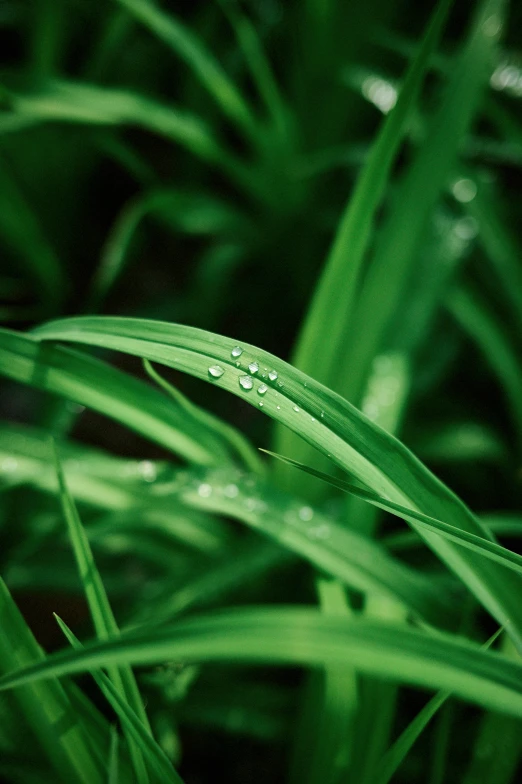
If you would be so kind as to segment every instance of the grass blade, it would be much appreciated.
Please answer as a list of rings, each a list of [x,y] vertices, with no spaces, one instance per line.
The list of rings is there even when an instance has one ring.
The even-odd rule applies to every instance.
[[[123,7],[157,36],[166,43],[169,48],[184,60],[227,116],[250,136],[255,138],[258,134],[256,121],[241,94],[214,57],[203,45],[194,33],[183,25],[174,15],[166,13],[150,0],[117,0]]]
[[[345,344],[365,254],[371,237],[375,215],[380,203],[411,112],[415,105],[420,87],[435,48],[453,0],[442,0],[438,4],[424,36],[419,50],[408,71],[396,105],[384,121],[341,220],[331,249],[295,349],[293,363],[303,371],[337,391],[345,393],[338,385],[339,379],[337,371],[339,351]],[[338,296],[340,288],[344,294],[341,301]]]
[[[98,639],[102,641],[120,633],[93,557],[89,543],[73,501],[67,488],[63,472],[54,441],[53,442],[53,454],[63,512],[67,525],[80,577]],[[109,669],[110,678],[122,699],[127,702],[142,723],[144,730],[150,734],[150,726],[133,673],[129,666]],[[135,743],[134,735],[130,734],[126,737],[138,782],[148,783],[149,779],[140,748]]]
[[[396,194],[393,208],[380,234],[376,250],[360,293],[355,316],[351,324],[350,341],[346,350],[339,358],[335,383],[330,380],[330,386],[340,390],[355,403],[361,398],[370,363],[379,351],[387,328],[417,259],[417,251],[431,213],[446,186],[452,168],[455,164],[460,145],[474,117],[490,74],[496,43],[503,22],[504,0],[483,0],[477,10],[465,45],[457,62],[444,100],[431,124],[426,137]],[[384,279],[387,283],[386,288],[381,284]]]
[[[163,782],[176,782],[176,784],[183,784],[182,780],[176,772],[170,761],[148,731],[142,719],[122,697],[112,680],[101,672],[94,671],[92,675],[102,692],[117,714],[126,733],[131,737],[150,767],[154,769]],[[64,634],[75,650],[81,650],[83,646],[63,621],[55,614],[56,619]]]
[[[81,651],[61,652],[48,656],[44,662],[22,668],[0,679],[0,689],[12,688],[41,680],[119,664],[153,664],[169,660],[190,662],[227,661],[289,665],[323,666],[330,665],[352,666],[359,671],[403,683],[431,688],[452,690],[456,696],[491,709],[522,717],[522,665],[499,654],[482,650],[466,640],[440,634],[434,636],[393,624],[327,616],[315,610],[278,607],[222,611],[189,619],[149,633],[123,635],[110,641],[86,644]]]
[[[414,526],[418,523],[443,536],[454,542],[521,574],[522,574],[522,556],[493,542],[488,537],[488,531],[485,527],[483,537],[461,530],[456,527],[396,504],[352,483],[326,475],[293,460],[263,449],[272,456],[323,480],[334,486],[347,492],[375,506],[400,517]]]
[[[174,407],[166,397],[149,386],[99,360],[58,347],[47,347],[42,350],[41,344],[30,337],[6,330],[0,330],[0,375],[67,398],[112,418],[191,462],[208,465],[228,460],[226,449],[193,418],[188,422],[185,413]]]
[[[48,324],[38,329],[38,337],[47,340],[62,340],[114,349],[138,355],[181,370],[229,391],[258,408],[261,401],[264,413],[289,427],[378,495],[439,520],[448,519],[456,528],[482,538],[489,534],[456,496],[438,480],[398,441],[371,423],[346,401],[283,361],[257,348],[243,344],[239,369],[232,354],[235,344],[232,340],[189,327],[159,322],[109,317],[84,317]],[[502,567],[435,534],[423,530],[421,534],[430,547],[439,555],[522,647],[522,609],[516,598],[520,589],[520,578]],[[254,360],[259,364],[266,393],[260,397],[257,384],[248,372],[248,367]],[[217,362],[225,371],[217,380],[209,378],[209,368]],[[244,378],[251,379],[244,388]]]
[[[431,720],[451,695],[451,692],[439,692],[423,708],[397,739],[387,752],[382,761],[375,780],[375,784],[388,784],[404,760],[418,738]],[[486,651],[496,640],[503,630],[499,628],[481,648]]]
[[[18,691],[14,698],[18,709],[17,714],[22,716],[31,730],[31,740],[36,737],[42,754],[49,759],[59,780],[67,783],[72,781],[87,784],[103,784],[102,771],[98,754],[101,750],[91,745],[95,735],[90,736],[89,727],[82,724],[77,713],[73,710],[63,686],[52,678],[48,683],[28,685]],[[2,632],[0,636],[0,668],[3,673],[25,666],[30,662],[44,661],[45,657],[15,604],[5,583],[0,578],[0,612]],[[5,715],[3,720],[10,721]]]

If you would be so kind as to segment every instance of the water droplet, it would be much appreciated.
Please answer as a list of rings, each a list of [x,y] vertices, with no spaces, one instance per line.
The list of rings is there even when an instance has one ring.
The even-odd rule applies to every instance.
[[[299,412],[301,410],[296,406],[294,406],[293,409],[295,412]]]
[[[278,381],[278,384],[277,384],[281,389],[284,385],[284,383],[282,381]]]
[[[311,421],[314,422],[317,420],[313,417],[311,417]]]
[[[259,403],[260,408],[261,407],[263,406],[263,402],[261,400]]]
[[[242,362],[238,361],[235,364],[237,365],[235,366],[239,368],[241,365],[241,363]]]
[[[223,368],[218,365],[213,365],[208,368],[208,373],[214,378],[220,378],[224,373],[225,372]]]
[[[453,183],[452,190],[455,199],[462,203],[467,203],[472,201],[475,197],[477,193],[477,186],[473,180],[466,178],[461,178]]]
[[[212,493],[212,487],[210,484],[206,483],[201,483],[198,488],[198,495],[203,498],[209,498]]]
[[[277,410],[280,410],[281,408],[278,404],[276,407]]]
[[[308,386],[307,382],[304,382],[304,387],[307,387]]]
[[[268,389],[267,385],[263,383],[263,384],[260,385],[257,391],[259,395],[265,395]]]
[[[251,377],[249,376],[244,375],[239,378],[239,383],[241,387],[245,390],[251,390],[253,387],[253,381]]]
[[[278,373],[274,370],[271,370],[268,374],[268,378],[272,381],[276,381],[278,377]]]
[[[0,470],[7,473],[16,471],[18,467],[18,462],[15,458],[11,457],[7,457],[1,462],[0,466]]]
[[[302,506],[299,510],[298,514],[300,519],[305,522],[309,521],[313,518],[314,512],[312,508],[308,506]]]
[[[224,495],[228,498],[235,498],[237,497],[239,492],[238,487],[234,484],[230,484],[225,487],[223,491]]]
[[[231,356],[235,358],[239,357],[243,353],[243,349],[241,347],[237,346],[235,346],[231,351]]]
[[[144,460],[139,462],[137,468],[138,472],[144,481],[148,482],[152,482],[156,480],[157,476],[157,469],[155,465],[152,461]]]
[[[259,371],[259,367],[258,363],[254,361],[249,364],[248,367],[249,372],[253,374],[257,373]]]
[[[323,419],[325,415],[325,412],[323,411],[321,411],[320,415],[321,419]]]

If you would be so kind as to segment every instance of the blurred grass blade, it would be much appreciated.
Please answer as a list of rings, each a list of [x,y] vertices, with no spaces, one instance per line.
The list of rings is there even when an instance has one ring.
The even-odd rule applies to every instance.
[[[219,0],[219,4],[232,25],[257,89],[265,104],[279,133],[286,135],[288,128],[289,116],[270,63],[264,52],[260,36],[255,27],[247,16],[243,13],[237,0]]]
[[[389,784],[398,769],[417,740],[431,720],[451,695],[451,692],[444,691],[437,694],[426,704],[388,750],[379,767],[374,784]],[[483,651],[492,646],[503,630],[499,628],[482,647]]]
[[[127,735],[131,737],[150,767],[156,771],[157,775],[161,777],[161,782],[176,782],[176,784],[183,784],[182,780],[177,774],[170,761],[148,731],[141,717],[135,712],[130,704],[124,699],[112,680],[100,671],[93,671],[93,677],[117,715]],[[81,650],[83,646],[63,621],[55,613],[55,617],[64,634],[75,650]]]
[[[217,436],[218,440],[230,446],[230,451],[240,457],[246,468],[257,474],[263,474],[265,469],[252,445],[246,440],[240,432],[217,417],[195,405],[178,390],[163,379],[147,359],[143,359],[143,364],[148,375],[172,398],[189,420],[196,420],[199,425]]]
[[[415,527],[418,523],[448,539],[483,556],[501,564],[507,568],[522,574],[522,556],[491,541],[488,529],[484,527],[482,537],[462,530],[454,526],[401,506],[390,501],[352,483],[324,474],[291,459],[263,449],[272,456],[307,473],[322,479],[330,484],[351,494],[375,506],[400,517]]]
[[[167,14],[151,0],[117,0],[123,7],[157,36],[166,43],[168,47],[184,60],[221,108],[224,114],[252,137],[257,137],[257,128],[256,121],[240,92],[226,74],[217,60],[204,46],[194,33],[186,27],[172,14]]]
[[[45,234],[35,213],[25,198],[20,186],[10,174],[0,158],[0,228],[3,240],[12,248],[17,258],[26,269],[35,286],[35,291],[38,295],[39,303],[42,310],[52,316],[58,310],[66,292],[66,283],[60,259]]]
[[[484,0],[478,7],[465,44],[453,70],[444,100],[429,126],[427,134],[395,195],[392,209],[380,233],[375,251],[358,299],[355,315],[350,324],[350,340],[344,352],[338,351],[335,378],[330,381],[330,386],[341,391],[356,404],[360,399],[371,361],[379,351],[391,318],[402,299],[401,295],[417,261],[418,249],[430,215],[446,186],[463,140],[473,120],[489,78],[497,39],[503,24],[504,0]]]
[[[101,749],[97,747],[94,734],[89,725],[85,725],[71,705],[64,688],[53,678],[44,683],[27,685],[14,694],[14,704],[31,732],[27,739],[31,742],[37,740],[40,752],[48,758],[54,769],[55,776],[66,784],[73,781],[85,784],[102,784]],[[45,661],[45,656],[15,604],[4,582],[0,577],[0,615],[2,632],[0,636],[0,671],[4,673],[26,666],[30,663]],[[12,720],[3,715],[5,721]]]
[[[477,295],[469,292],[461,286],[452,290],[447,301],[448,308],[457,321],[479,346],[487,362],[494,372],[504,390],[516,428],[519,449],[522,454],[522,367],[518,356],[497,321]]]
[[[166,397],[157,390],[97,359],[58,347],[44,347],[32,337],[6,330],[0,330],[0,375],[67,398],[112,418],[187,460],[197,464],[208,465],[229,460],[225,447],[193,418],[188,423],[186,416],[172,405]]]
[[[511,311],[518,324],[519,332],[522,332],[522,270],[520,265],[521,249],[515,235],[511,233],[502,216],[502,205],[494,189],[477,177],[473,177],[472,181],[478,189],[475,196],[465,204],[466,211],[477,220],[479,227],[479,239],[502,286],[503,294],[511,305]],[[467,171],[464,176],[470,176]]]
[[[384,121],[341,219],[335,238],[298,339],[292,362],[302,370],[337,391],[345,392],[337,386],[338,379],[337,367],[341,347],[346,345],[347,328],[351,318],[365,254],[370,242],[375,215],[380,205],[409,118],[416,101],[431,56],[435,50],[453,0],[440,0],[425,33],[417,55],[407,73],[396,105]]]
[[[152,215],[162,219],[176,230],[189,233],[214,235],[223,232],[235,236],[244,235],[248,230],[244,216],[223,201],[197,192],[185,192],[172,188],[149,191],[125,205],[115,222],[104,245],[100,261],[93,278],[89,297],[90,311],[98,310],[100,305],[128,265],[130,247],[139,226],[147,216]]]
[[[273,355],[243,343],[238,368],[232,351],[236,345],[231,339],[189,327],[160,322],[112,317],[86,317],[62,320],[39,327],[36,333],[40,339],[69,341],[123,351],[176,368],[229,391],[259,409],[279,422],[285,424],[380,496],[439,520],[446,519],[462,531],[479,537],[488,536],[487,532],[460,500],[422,465],[404,445],[371,423],[345,400]],[[460,578],[522,648],[522,607],[517,599],[520,588],[520,578],[477,554],[462,548],[432,532],[424,529],[421,534],[428,544]],[[255,361],[259,365],[264,394],[260,394],[247,366]],[[224,373],[217,378],[208,372],[217,362]]]
[[[522,665],[499,654],[481,650],[475,645],[463,639],[441,634],[433,636],[400,625],[326,616],[317,611],[303,608],[274,607],[219,611],[185,620],[164,628],[141,634],[131,633],[109,641],[86,644],[81,651],[68,651],[51,654],[43,662],[20,669],[0,679],[0,689],[12,688],[45,679],[121,664],[156,664],[167,660],[199,662],[213,661],[316,666],[335,665],[350,666],[362,672],[412,685],[451,690],[459,697],[475,704],[517,716],[522,716]]]
[[[410,611],[434,624],[450,625],[454,620],[454,594],[432,576],[426,576],[388,555],[378,544],[345,528],[332,518],[282,493],[263,481],[235,469],[221,468],[205,472],[169,472],[167,480],[144,486],[137,462],[134,473],[128,460],[120,460],[95,452],[85,455],[77,448],[64,450],[68,486],[78,500],[98,508],[116,512],[91,522],[87,531],[90,540],[102,544],[112,536],[119,536],[119,548],[123,548],[122,537],[127,533],[131,550],[133,534],[160,531],[191,548],[211,556],[227,552],[228,536],[215,518],[211,527],[207,513],[237,520],[359,591],[383,593],[408,607]],[[9,427],[4,434],[0,428],[0,461],[13,464],[8,485],[25,484],[55,493],[56,478],[49,463],[47,437],[16,433]],[[213,579],[207,566],[209,581]]]
[[[98,639],[102,641],[119,634],[119,629],[115,619],[99,573],[96,566],[88,540],[78,515],[76,508],[67,488],[63,472],[54,441],[53,442],[53,457],[58,480],[61,503],[68,529],[80,577],[92,620]],[[126,665],[118,668],[109,668],[109,675],[118,693],[134,712],[143,726],[144,730],[150,734],[150,726],[132,669]],[[147,784],[149,779],[140,748],[135,742],[134,735],[126,733],[130,753],[138,782]]]
[[[118,750],[119,737],[116,726],[111,726],[111,736],[109,754],[108,767],[107,784],[119,784]]]
[[[219,145],[211,131],[201,119],[183,110],[179,110],[134,92],[77,82],[53,80],[42,84],[39,89],[24,93],[20,92],[10,94],[11,107],[18,116],[39,122],[65,122],[112,126],[123,125],[136,126],[157,134],[185,148],[196,156],[222,169],[243,188],[249,189],[249,178],[242,164]]]

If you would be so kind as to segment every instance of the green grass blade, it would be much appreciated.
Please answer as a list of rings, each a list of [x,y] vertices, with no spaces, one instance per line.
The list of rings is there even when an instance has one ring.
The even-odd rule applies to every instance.
[[[522,665],[500,654],[481,650],[475,645],[462,639],[440,634],[434,636],[393,624],[326,616],[316,610],[279,607],[222,611],[189,619],[143,635],[129,634],[110,641],[86,644],[82,651],[60,652],[47,657],[44,662],[22,668],[0,679],[0,689],[14,688],[41,680],[121,664],[154,664],[168,660],[191,662],[227,661],[289,665],[324,666],[330,664],[353,667],[362,672],[417,686],[450,690],[463,699],[511,715],[522,716]]]
[[[472,337],[481,350],[487,362],[496,375],[504,390],[516,428],[519,448],[522,451],[522,369],[519,357],[496,319],[477,295],[473,294],[461,286],[450,293],[447,303],[450,311],[464,330]]]
[[[47,238],[36,213],[27,201],[19,185],[6,168],[5,164],[0,159],[0,231],[4,241],[14,250],[19,261],[25,266],[29,276],[33,281],[43,311],[51,315],[58,311],[66,291],[66,285],[61,262],[56,252]]]
[[[264,467],[252,446],[239,431],[203,409],[196,406],[178,390],[163,379],[159,373],[154,369],[149,361],[145,359],[143,363],[147,373],[175,402],[190,420],[194,419],[203,429],[217,435],[219,441],[225,443],[230,447],[230,451],[240,457],[246,468],[257,474],[264,474]]]
[[[478,8],[465,45],[456,63],[444,100],[429,127],[428,132],[394,198],[394,205],[382,229],[368,272],[361,290],[354,319],[350,326],[350,340],[342,354],[338,352],[336,380],[329,385],[341,390],[354,403],[361,397],[371,360],[379,351],[387,328],[401,298],[402,293],[417,261],[417,252],[431,212],[445,189],[452,169],[455,165],[460,145],[473,120],[489,77],[497,38],[502,26],[504,5],[503,0],[484,0]]]
[[[346,345],[347,329],[353,314],[353,308],[365,255],[371,238],[374,220],[390,175],[391,169],[403,138],[406,125],[413,109],[431,56],[435,50],[447,15],[452,4],[451,0],[442,0],[438,5],[424,36],[418,53],[408,71],[396,105],[384,121],[340,222],[335,238],[296,345],[293,362],[300,369],[339,392],[345,393],[338,385],[339,377],[337,370],[340,349]],[[341,289],[342,299],[338,298]]]
[[[522,574],[522,556],[493,542],[488,538],[491,534],[485,526],[482,537],[462,530],[449,524],[403,507],[366,490],[352,483],[324,474],[290,459],[272,452],[266,452],[270,455],[323,480],[334,486],[347,492],[375,506],[400,517],[415,527],[418,523],[454,542],[521,574]]]
[[[227,116],[250,136],[255,138],[257,134],[256,121],[242,95],[214,57],[204,46],[195,34],[181,23],[174,15],[166,13],[151,0],[117,0],[123,7],[159,38],[165,42],[170,49],[183,59]]]
[[[36,738],[42,755],[48,758],[58,779],[65,782],[82,782],[86,784],[103,784],[102,770],[97,757],[97,749],[92,744],[94,736],[90,735],[89,726],[82,723],[71,705],[64,689],[58,681],[52,679],[45,683],[25,686],[14,695],[15,705],[31,731],[31,741]],[[0,668],[3,673],[25,666],[30,662],[44,661],[45,656],[15,604],[4,582],[0,578],[0,616],[2,633],[0,637]],[[4,716],[5,721],[11,720]]]
[[[176,772],[170,761],[148,731],[140,715],[136,713],[128,702],[124,700],[112,681],[100,671],[94,671],[92,675],[102,692],[117,714],[127,734],[131,737],[150,767],[156,771],[162,782],[176,782],[176,784],[183,784],[182,780]],[[62,631],[75,650],[81,650],[83,646],[63,621],[56,615],[54,615]]]
[[[108,765],[107,784],[119,784],[118,752],[118,748],[119,738],[117,728],[113,725],[111,728],[111,739],[110,744]]]
[[[188,425],[185,415],[173,406],[160,392],[99,360],[57,347],[48,347],[43,350],[41,344],[30,337],[6,330],[0,330],[0,375],[67,398],[112,418],[191,462],[208,465],[228,460],[226,449],[204,428],[199,427],[193,418]]]
[[[98,639],[102,641],[119,634],[119,629],[115,619],[99,573],[96,566],[89,543],[73,501],[67,487],[55,444],[53,443],[53,456],[58,480],[61,503],[84,592]],[[142,723],[144,730],[150,734],[150,726],[132,670],[128,665],[118,668],[111,668],[108,673],[122,699],[127,702]],[[134,735],[130,733],[127,737],[130,752],[138,782],[146,784],[149,780],[140,748],[135,743]]]
[[[382,760],[374,784],[389,784],[398,769],[417,740],[431,720],[450,697],[452,692],[439,692],[428,702],[392,745]],[[492,646],[503,630],[499,628],[481,648],[485,650]]]
[[[378,495],[439,520],[446,519],[458,528],[479,537],[488,536],[486,531],[460,500],[422,465],[404,445],[371,423],[345,400],[281,360],[257,348],[243,344],[238,369],[233,352],[235,341],[201,330],[167,323],[109,317],[84,317],[52,323],[38,329],[38,337],[47,340],[62,340],[125,351],[176,368],[229,391],[293,430]],[[520,578],[502,567],[431,532],[422,531],[422,537],[460,578],[515,640],[522,647],[522,609],[516,598],[520,589]],[[258,362],[261,377],[259,381],[267,387],[266,394],[259,395],[258,382],[249,375],[248,366],[254,361]],[[223,375],[216,379],[209,376],[209,370],[216,362],[224,369]],[[245,389],[240,379],[251,379]]]
[[[288,131],[289,116],[281,93],[270,63],[265,54],[258,32],[247,16],[242,12],[237,0],[219,0],[220,6],[232,25],[257,89],[279,133],[286,135]]]
[[[454,596],[431,577],[426,577],[387,555],[383,549],[368,539],[345,528],[333,519],[276,490],[266,483],[234,469],[192,473],[184,471],[169,475],[167,481],[144,488],[142,481],[132,482],[120,479],[129,471],[129,461],[112,459],[99,453],[84,456],[78,450],[66,450],[68,486],[79,500],[98,507],[121,512],[121,519],[115,515],[91,523],[88,530],[89,538],[99,543],[112,535],[122,536],[122,532],[128,531],[132,550],[132,532],[156,528],[209,555],[220,554],[228,538],[221,535],[220,528],[212,530],[206,517],[199,526],[197,516],[203,512],[236,519],[359,591],[383,593],[406,605],[412,612],[434,623],[448,623],[453,617]],[[13,449],[17,434],[10,427],[4,435],[10,448],[4,452],[1,447],[3,433],[0,429],[0,458],[16,464],[11,482],[29,484],[48,492],[55,492],[56,478],[48,460],[48,446],[45,436],[29,438],[24,433],[17,449]],[[134,526],[126,520],[133,509],[137,520]],[[32,460],[25,457],[26,452],[32,453]]]
[[[88,84],[61,80],[44,83],[36,91],[13,93],[9,97],[12,109],[19,117],[36,122],[64,122],[103,126],[129,125],[139,127],[159,135],[176,144],[180,145],[197,157],[216,166],[227,173],[237,183],[248,190],[254,185],[242,164],[218,144],[211,131],[201,119],[189,113],[131,91]]]

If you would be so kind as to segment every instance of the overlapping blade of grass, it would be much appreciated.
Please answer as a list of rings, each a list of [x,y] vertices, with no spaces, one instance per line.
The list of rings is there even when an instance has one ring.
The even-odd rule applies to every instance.
[[[117,728],[112,725],[111,730],[108,766],[107,784],[118,784],[119,780],[119,765],[118,752],[119,738]]]
[[[135,712],[127,700],[123,699],[120,691],[115,686],[112,680],[100,672],[92,672],[94,679],[120,719],[122,725],[127,735],[137,747],[150,768],[156,772],[162,782],[174,782],[182,784],[182,780],[176,772],[170,761],[148,731],[140,714]],[[82,650],[82,645],[59,616],[54,616],[67,639],[76,650]]]
[[[157,390],[99,360],[58,347],[44,347],[32,338],[7,330],[0,330],[0,374],[11,379],[70,399],[112,418],[187,460],[199,464],[214,464],[228,459],[226,448],[193,417],[188,418],[186,411],[182,411]]]
[[[516,773],[522,753],[522,740],[520,720],[493,712],[486,712],[483,716],[474,742],[468,767],[462,779],[463,784],[511,784],[516,781]],[[507,636],[503,637],[501,647],[504,654],[510,658],[519,660],[519,655]]]
[[[453,594],[431,577],[426,577],[391,558],[377,545],[364,537],[345,529],[328,516],[281,493],[250,475],[246,477],[236,470],[219,469],[203,473],[178,472],[148,488],[127,486],[118,479],[121,473],[129,468],[128,462],[105,458],[99,467],[94,458],[82,459],[79,449],[68,462],[67,483],[79,499],[102,508],[123,510],[122,518],[112,516],[94,522],[87,528],[91,540],[103,543],[105,538],[127,532],[132,547],[132,536],[156,527],[195,549],[215,556],[226,547],[227,537],[209,526],[208,519],[198,520],[201,511],[238,520],[358,590],[383,593],[392,597],[418,615],[434,623],[450,625],[454,619]],[[18,462],[13,474],[20,474],[18,480],[51,492],[55,492],[55,479],[44,440],[31,439],[23,447],[34,452],[32,460],[19,452],[6,452],[6,459]],[[106,473],[103,483],[96,478],[99,472]],[[132,520],[127,519],[132,509]]]
[[[27,201],[19,185],[8,171],[4,162],[0,158],[0,229],[4,241],[12,247],[18,259],[25,267],[29,276],[33,280],[42,312],[49,314],[55,314],[66,292],[65,276],[60,259],[44,232],[36,214]]]
[[[434,636],[393,624],[332,617],[311,609],[279,607],[275,608],[252,608],[222,611],[181,621],[176,624],[142,634],[132,633],[107,642],[86,644],[82,651],[60,652],[49,656],[42,663],[22,668],[0,679],[0,689],[13,688],[42,680],[120,664],[154,664],[168,660],[191,662],[229,661],[278,665],[349,665],[362,672],[412,685],[453,691],[455,695],[475,704],[512,715],[522,716],[522,665],[496,653],[483,651],[469,641],[442,634]]]
[[[238,89],[222,68],[218,61],[207,49],[194,32],[185,27],[173,14],[167,14],[151,0],[117,0],[123,7],[157,36],[174,52],[183,59],[220,107],[225,115],[240,127],[250,137],[255,139],[258,134],[258,125],[248,105]]]
[[[36,123],[53,122],[64,122],[106,126],[129,125],[139,127],[162,136],[172,142],[180,145],[196,156],[226,172],[234,181],[249,193],[255,185],[242,163],[221,146],[203,120],[187,112],[131,91],[63,80],[54,80],[44,83],[30,92],[10,92],[10,106],[16,116]]]
[[[464,329],[474,340],[481,350],[487,362],[496,375],[502,386],[506,395],[517,432],[519,450],[522,451],[522,366],[514,348],[506,336],[496,317],[491,314],[482,299],[476,294],[469,292],[462,286],[452,290],[446,304],[450,311]]]
[[[220,5],[230,22],[235,32],[246,62],[258,91],[264,102],[276,129],[281,136],[286,136],[289,130],[289,114],[270,63],[266,56],[259,34],[247,15],[243,13],[237,0],[219,0]],[[272,144],[274,139],[269,137]]]
[[[356,720],[358,705],[357,681],[354,669],[348,666],[329,666],[322,672],[311,675],[320,679],[318,699],[312,705],[312,720],[311,735],[308,739],[308,747],[301,748],[302,768],[294,780],[309,784],[336,784],[345,777],[353,755],[354,724]],[[324,614],[336,617],[350,618],[352,612],[347,600],[344,587],[338,581],[329,581],[321,579],[317,582],[321,609]]]
[[[186,412],[188,418],[199,422],[206,430],[216,434],[219,440],[228,445],[232,454],[236,454],[241,457],[245,466],[255,473],[264,474],[264,466],[251,446],[237,430],[213,415],[195,405],[174,387],[163,379],[146,358],[143,362],[147,373],[175,402],[182,411]]]
[[[113,458],[95,450],[90,450],[78,445],[72,448],[70,444],[61,446],[68,486],[75,499],[93,508],[107,512],[107,516],[89,525],[88,535],[99,542],[114,534],[120,536],[120,546],[123,547],[122,533],[128,532],[130,547],[133,531],[161,531],[192,549],[211,555],[221,552],[227,540],[226,529],[215,518],[212,522],[191,510],[185,509],[173,501],[175,477],[171,485],[160,478],[167,467],[147,461],[132,461]],[[54,495],[56,488],[56,478],[49,462],[48,434],[44,431],[0,427],[0,457],[3,466],[2,485],[9,487],[24,484]],[[151,481],[157,475],[161,488],[155,494]]]
[[[114,616],[100,575],[97,569],[87,537],[82,526],[77,510],[67,487],[55,445],[53,441],[53,454],[62,508],[67,525],[81,581],[97,637],[101,641],[119,635],[119,629]],[[145,732],[151,734],[150,726],[132,669],[128,666],[109,668],[109,676],[122,700],[126,702],[141,723]],[[145,784],[149,781],[140,746],[136,744],[133,731],[126,736],[137,780]]]
[[[414,526],[419,523],[427,528],[456,543],[521,574],[522,574],[522,556],[493,542],[490,538],[486,538],[487,528],[482,537],[462,530],[452,525],[411,510],[389,501],[354,484],[322,473],[286,457],[269,452],[273,456],[291,465],[357,497],[375,506],[400,517]]]
[[[186,193],[170,188],[150,191],[127,204],[120,213],[104,245],[100,261],[91,285],[91,292],[89,296],[90,312],[97,310],[100,304],[122,274],[128,263],[130,246],[140,224],[149,215],[163,216],[177,230],[200,234],[211,234],[228,233],[237,237],[246,235],[245,217],[221,200],[195,192]]]
[[[451,695],[450,691],[441,691],[434,696],[423,708],[390,747],[382,760],[374,784],[388,784],[425,728]],[[492,646],[503,630],[499,628],[481,649],[486,650]]]
[[[281,360],[252,346],[242,345],[243,352],[237,361],[231,352],[235,347],[233,340],[192,328],[159,322],[119,318],[85,317],[54,322],[38,329],[38,337],[47,340],[62,340],[115,349],[134,354],[174,367],[230,391],[292,429],[378,495],[410,509],[419,511],[479,537],[488,537],[488,533],[458,498],[437,479],[401,443],[372,424],[345,400]],[[442,558],[517,642],[522,645],[522,610],[516,598],[520,589],[519,577],[433,533],[418,529],[426,542]],[[209,374],[209,370],[216,362],[224,371],[218,379]],[[247,368],[255,360],[260,369],[252,376]],[[260,396],[256,377],[261,374],[259,381],[268,389]]]
[[[474,197],[464,204],[466,211],[477,220],[479,228],[479,240],[493,267],[496,275],[502,284],[502,291],[507,303],[510,303],[512,315],[522,333],[522,270],[520,264],[521,251],[515,235],[511,231],[506,222],[502,217],[501,206],[495,190],[477,177],[473,177],[471,181],[477,189]],[[465,175],[467,179],[470,173],[466,171]]]
[[[344,389],[336,385],[339,380],[338,367],[340,351],[346,347],[348,330],[365,255],[371,239],[374,220],[388,182],[393,163],[402,141],[407,123],[417,98],[431,56],[435,50],[447,15],[452,4],[451,0],[441,0],[426,31],[417,55],[408,71],[396,105],[385,120],[344,212],[322,274],[297,342],[293,360],[295,365],[321,382],[343,393]]]
[[[51,679],[45,683],[28,685],[17,691],[14,697],[15,704],[32,732],[31,740],[36,739],[41,753],[48,759],[54,769],[54,775],[65,784],[72,781],[87,784],[102,784],[103,780],[101,761],[102,748],[97,746],[88,724],[83,723],[73,708],[63,687],[57,680]],[[2,632],[0,636],[0,668],[3,673],[18,669],[32,662],[43,661],[45,657],[13,600],[4,582],[0,578],[0,615]]]
[[[329,384],[355,402],[360,399],[370,363],[378,352],[390,320],[401,300],[401,294],[414,268],[420,243],[430,214],[445,188],[463,139],[472,122],[491,71],[496,42],[503,23],[504,0],[483,0],[477,10],[462,52],[458,58],[443,102],[431,123],[426,136],[395,195],[393,207],[380,233],[374,255],[362,288],[354,317],[350,326],[350,339],[343,353],[339,352],[335,379]]]

